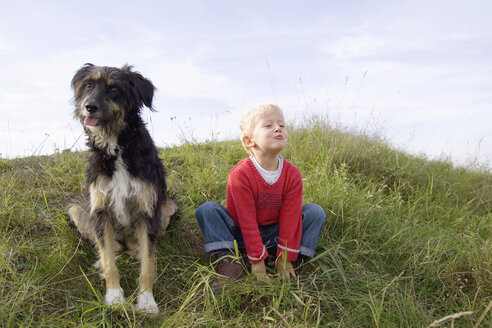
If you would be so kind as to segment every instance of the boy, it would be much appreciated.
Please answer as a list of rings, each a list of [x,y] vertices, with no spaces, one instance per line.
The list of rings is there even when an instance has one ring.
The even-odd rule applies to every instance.
[[[258,279],[269,280],[265,266],[265,260],[268,256],[267,248],[277,246],[275,268],[277,273],[284,279],[295,277],[294,264],[300,254],[309,257],[314,257],[316,247],[326,216],[322,208],[316,204],[302,205],[302,177],[298,169],[278,155],[287,145],[287,136],[282,109],[274,105],[262,105],[248,113],[243,119],[240,125],[241,138],[244,148],[250,153],[250,157],[243,160],[230,171],[227,188],[227,209],[214,202],[207,202],[199,206],[195,215],[205,238],[204,252],[211,253],[214,260],[219,259],[218,273],[234,280],[241,278],[245,273],[242,265],[233,257],[234,239],[240,249],[245,249],[253,273]],[[285,253],[287,258],[282,260]]]

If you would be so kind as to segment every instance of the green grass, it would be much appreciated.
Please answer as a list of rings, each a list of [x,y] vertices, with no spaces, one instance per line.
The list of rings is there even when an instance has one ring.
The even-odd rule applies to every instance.
[[[304,202],[316,202],[325,209],[328,218],[321,236],[316,258],[301,267],[298,280],[286,283],[276,280],[270,283],[256,281],[250,274],[242,282],[229,286],[222,294],[213,295],[209,286],[215,275],[208,258],[202,251],[203,239],[193,217],[198,205],[208,200],[224,203],[228,171],[246,155],[239,141],[192,143],[161,150],[161,157],[169,172],[168,186],[181,203],[181,217],[159,242],[156,278],[154,292],[161,313],[154,317],[137,314],[131,304],[113,310],[100,302],[104,297],[104,283],[91,265],[97,258],[93,248],[65,223],[66,208],[71,199],[82,195],[87,152],[76,152],[9,160],[0,158],[0,327],[426,327],[447,316],[456,316],[436,325],[464,327],[492,327],[492,315],[488,306],[492,299],[492,177],[489,169],[480,167],[458,168],[446,161],[429,161],[392,148],[379,137],[335,129],[322,119],[314,117],[290,132],[288,148],[282,154],[302,171],[304,184]],[[124,253],[118,260],[123,288],[128,299],[135,298],[140,264],[132,257]]]

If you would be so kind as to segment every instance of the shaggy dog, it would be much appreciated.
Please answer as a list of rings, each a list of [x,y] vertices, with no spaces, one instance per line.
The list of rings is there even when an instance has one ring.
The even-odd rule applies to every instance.
[[[71,204],[68,212],[70,218],[82,235],[92,241],[97,248],[100,259],[96,264],[101,265],[106,283],[105,302],[109,305],[124,303],[124,294],[120,286],[119,275],[115,262],[115,254],[124,246],[135,253],[141,262],[138,297],[136,307],[139,311],[156,314],[159,310],[152,293],[155,259],[155,243],[160,232],[165,229],[177,209],[176,202],[168,197],[165,179],[166,171],[159,157],[155,146],[140,116],[140,111],[144,105],[153,111],[152,102],[155,88],[153,83],[127,65],[121,68],[101,67],[87,64],[78,70],[72,80],[75,106],[75,118],[80,120],[88,137],[88,145],[90,149],[89,165],[86,174],[85,200]]]

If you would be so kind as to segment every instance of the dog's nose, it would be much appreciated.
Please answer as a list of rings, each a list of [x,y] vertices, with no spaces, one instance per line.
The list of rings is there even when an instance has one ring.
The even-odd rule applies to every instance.
[[[98,103],[93,101],[89,101],[91,102],[87,102],[85,108],[86,106],[86,110],[90,113],[94,113],[98,111],[99,107]]]

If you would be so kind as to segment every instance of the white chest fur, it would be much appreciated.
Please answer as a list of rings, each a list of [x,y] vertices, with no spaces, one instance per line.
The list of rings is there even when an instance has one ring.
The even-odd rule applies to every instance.
[[[152,215],[156,200],[156,192],[152,185],[138,178],[132,176],[129,172],[119,154],[115,162],[115,170],[111,178],[101,176],[90,186],[91,204],[91,212],[94,213],[94,211],[102,207],[110,207],[114,214],[116,221],[123,226],[128,226],[131,220],[131,216],[141,212]]]

